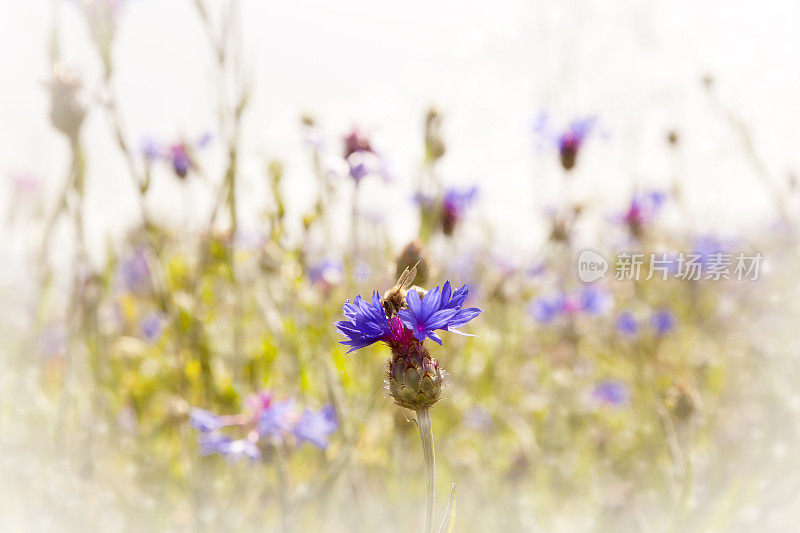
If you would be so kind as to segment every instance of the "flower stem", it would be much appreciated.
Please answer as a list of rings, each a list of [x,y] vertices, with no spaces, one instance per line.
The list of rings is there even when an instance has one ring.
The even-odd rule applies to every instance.
[[[416,411],[417,415],[417,423],[420,435],[425,463],[426,507],[424,533],[431,533],[433,525],[434,493],[435,470],[434,449],[432,426],[428,408],[424,408]]]

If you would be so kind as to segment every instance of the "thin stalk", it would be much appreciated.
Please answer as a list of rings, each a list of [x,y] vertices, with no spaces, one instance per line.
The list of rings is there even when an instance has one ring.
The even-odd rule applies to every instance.
[[[431,533],[433,528],[434,492],[435,473],[434,446],[432,426],[428,407],[416,411],[417,415],[417,423],[420,435],[422,445],[425,464],[426,507],[425,518],[424,533]]]

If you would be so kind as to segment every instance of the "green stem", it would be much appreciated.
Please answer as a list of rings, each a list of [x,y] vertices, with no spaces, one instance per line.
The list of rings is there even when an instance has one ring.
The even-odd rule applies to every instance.
[[[426,507],[424,533],[431,533],[433,525],[434,493],[435,470],[434,449],[432,426],[428,407],[416,411],[417,415],[417,423],[420,435],[422,445],[425,464]]]

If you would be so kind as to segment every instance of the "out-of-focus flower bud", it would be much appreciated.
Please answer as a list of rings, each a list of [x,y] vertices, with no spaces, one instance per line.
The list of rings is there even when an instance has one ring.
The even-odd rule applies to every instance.
[[[435,107],[431,107],[428,111],[425,120],[425,144],[426,162],[432,163],[442,157],[446,151],[446,146],[440,132],[442,120],[441,116]]]
[[[684,422],[689,420],[702,406],[702,401],[696,389],[690,384],[683,380],[677,380],[668,391],[666,402],[667,407],[673,412],[677,419]]]
[[[60,65],[54,68],[52,80],[46,83],[51,93],[51,105],[50,118],[53,125],[72,140],[77,137],[86,114],[86,108],[79,98],[79,92],[82,85],[77,75]]]

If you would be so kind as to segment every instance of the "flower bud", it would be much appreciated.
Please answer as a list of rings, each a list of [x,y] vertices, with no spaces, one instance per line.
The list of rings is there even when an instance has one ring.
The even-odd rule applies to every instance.
[[[388,365],[387,380],[387,387],[390,394],[398,405],[409,409],[416,410],[430,407],[439,400],[444,382],[438,363],[421,343],[412,339],[407,345],[392,345],[393,356]]]
[[[60,66],[56,66],[53,73],[53,79],[47,84],[51,93],[51,105],[50,118],[53,125],[59,130],[72,139],[76,138],[86,114],[85,106],[78,100],[78,93],[81,87],[81,83],[77,76]]]

